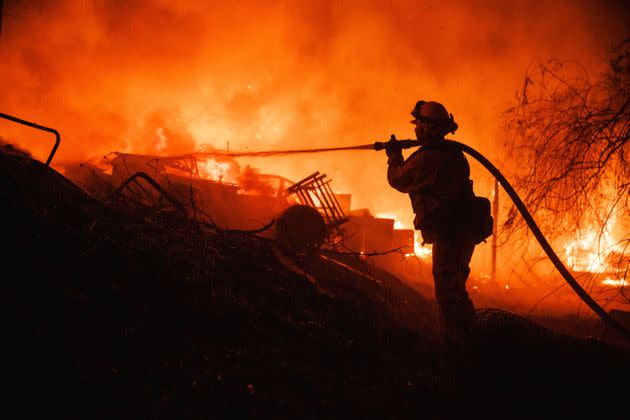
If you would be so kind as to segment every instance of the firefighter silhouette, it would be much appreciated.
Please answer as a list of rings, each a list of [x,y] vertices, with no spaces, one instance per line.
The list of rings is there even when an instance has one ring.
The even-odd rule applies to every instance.
[[[390,185],[398,191],[409,194],[414,214],[414,227],[421,232],[424,243],[432,244],[432,268],[436,300],[439,308],[439,329],[445,339],[458,341],[468,336],[475,321],[475,309],[465,287],[470,271],[469,265],[477,242],[462,221],[462,204],[466,199],[474,197],[469,165],[462,151],[443,142],[445,134],[456,131],[458,126],[442,104],[432,101],[418,101],[411,113],[416,135],[421,147],[405,160],[400,148],[389,146],[386,150],[388,157],[387,179]]]

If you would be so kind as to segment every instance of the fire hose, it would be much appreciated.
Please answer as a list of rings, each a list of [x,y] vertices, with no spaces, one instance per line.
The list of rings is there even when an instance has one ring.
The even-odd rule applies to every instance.
[[[508,194],[521,214],[541,246],[549,258],[565,280],[582,300],[607,324],[619,331],[625,338],[630,340],[630,331],[609,315],[579,284],[564,265],[544,236],[519,196],[501,172],[487,159],[480,153],[468,145],[452,140],[445,139],[445,143],[458,147],[481,163],[497,180]],[[197,158],[216,156],[242,157],[246,156],[255,157],[263,157],[275,155],[280,155],[359,150],[381,150],[393,147],[404,149],[420,146],[418,140],[397,140],[393,134],[388,142],[379,142],[363,145],[343,147],[286,150],[251,152],[224,152],[218,151],[194,153],[185,156],[193,156]],[[60,143],[60,135],[56,130],[17,118],[0,112],[0,117],[6,119],[41,130],[53,133],[57,139],[46,162],[48,167]]]
[[[459,147],[465,152],[476,159],[480,163],[495,177],[507,193],[519,211],[541,246],[549,258],[565,280],[582,300],[608,325],[614,328],[623,335],[626,339],[630,340],[630,331],[616,320],[597,303],[581,286],[572,275],[560,259],[543,234],[526,207],[514,189],[500,171],[486,158],[480,153],[471,147],[453,140],[444,140],[449,144]]]
[[[582,288],[562,262],[542,233],[524,204],[512,186],[497,168],[486,158],[480,153],[468,145],[453,140],[445,139],[445,143],[459,148],[474,158],[484,166],[497,180],[508,194],[528,225],[537,240],[549,258],[565,280],[582,300],[608,325],[620,332],[625,338],[630,340],[630,331],[612,317]],[[359,150],[381,150],[393,147],[400,149],[407,149],[421,145],[417,140],[397,140],[393,134],[388,142],[376,142],[371,144],[343,147],[250,152],[224,152],[218,151],[194,153],[185,156],[192,156],[198,158],[218,156],[245,157],[243,156],[258,157],[280,155]],[[0,117],[14,122],[55,134],[55,143],[45,165],[49,166],[60,142],[60,136],[57,130],[18,118],[1,112]]]
[[[630,340],[630,331],[615,319],[598,304],[581,286],[566,267],[548,242],[525,205],[509,182],[493,164],[479,152],[467,145],[453,140],[445,139],[445,143],[459,148],[482,164],[498,181],[507,193],[531,230],[544,251],[564,279],[580,298],[608,325],[620,332],[626,339]],[[418,140],[397,140],[393,134],[389,142],[377,142],[370,144],[356,146],[312,149],[301,149],[277,151],[247,152],[211,152],[195,153],[195,157],[212,156],[226,156],[239,157],[243,156],[260,157],[276,155],[307,153],[313,153],[350,150],[382,150],[391,147],[405,149],[420,146]]]

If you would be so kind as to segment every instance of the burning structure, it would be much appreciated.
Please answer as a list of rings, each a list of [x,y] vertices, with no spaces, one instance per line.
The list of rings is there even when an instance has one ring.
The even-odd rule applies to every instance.
[[[226,229],[257,229],[268,223],[289,204],[281,195],[289,181],[279,176],[260,174],[248,167],[242,172],[236,160],[225,158],[212,158],[201,161],[192,155],[169,157],[115,153],[109,161],[112,168],[112,183],[116,188],[137,172],[147,173],[166,190],[183,203],[187,203],[196,216]],[[154,202],[159,199],[156,192],[139,183],[129,187],[127,194],[132,194],[145,202]]]
[[[345,246],[357,253],[371,254],[407,246],[414,233],[398,224],[408,203],[389,194],[383,174],[384,156],[349,157],[345,154],[307,162],[262,164],[260,173],[229,158],[169,160],[212,139],[252,150],[350,145],[408,129],[407,106],[419,95],[441,96],[461,118],[465,141],[503,161],[503,132],[497,123],[499,111],[522,83],[523,70],[534,57],[571,57],[590,66],[618,36],[627,36],[627,12],[614,2],[496,2],[479,7],[475,2],[419,4],[412,2],[314,2],[308,5],[288,2],[89,2],[52,0],[44,2],[4,2],[2,21],[2,90],[0,110],[51,124],[65,136],[57,161],[83,160],[115,149],[136,153],[113,156],[107,164],[66,165],[64,174],[96,196],[108,197],[116,192],[155,211],[168,211],[173,202],[142,177],[126,183],[136,172],[146,173],[169,197],[186,204],[187,217],[207,218],[228,229],[259,229],[300,200],[286,191],[296,180],[324,168],[347,195],[334,194],[347,221],[338,227]],[[453,383],[451,375],[441,377],[429,336],[409,334],[382,312],[388,296],[402,318],[421,325],[428,302],[419,302],[412,293],[377,293],[373,283],[347,278],[343,285],[334,273],[322,277],[338,284],[338,299],[316,294],[308,280],[275,270],[264,248],[252,259],[258,241],[244,241],[241,247],[216,245],[227,235],[216,235],[210,245],[234,264],[215,261],[188,236],[179,249],[167,235],[152,240],[149,248],[121,223],[94,225],[91,211],[83,219],[74,195],[60,196],[50,182],[31,183],[4,177],[6,231],[5,268],[19,267],[20,273],[4,282],[16,323],[7,342],[19,346],[17,365],[24,366],[10,383],[25,387],[23,410],[40,409],[43,415],[79,410],[87,418],[100,408],[108,418],[145,411],[188,418],[197,409],[207,417],[220,416],[215,407],[234,409],[231,415],[274,414],[328,416],[344,411],[355,417],[445,417],[444,406],[461,407],[467,417],[489,416],[480,400],[509,407],[501,417],[526,409],[524,416],[579,416],[588,401],[598,416],[623,401],[623,387],[603,386],[627,377],[627,365],[601,351],[600,343],[542,339],[503,322],[481,337],[452,403],[444,399],[443,386]],[[565,255],[574,271],[598,269],[583,251],[598,250],[591,242],[572,245]],[[40,156],[48,143],[2,125],[0,135]],[[511,269],[533,284],[536,279],[510,260],[511,244],[501,249],[499,277],[506,281]],[[171,274],[172,250],[191,254]],[[189,282],[187,269],[205,258],[210,262]],[[529,292],[538,300],[557,288]],[[413,405],[415,416],[400,414]],[[545,204],[550,190],[540,189]],[[557,155],[570,157],[566,146]],[[543,212],[537,220],[553,220]],[[375,259],[400,257],[391,253]]]
[[[21,155],[0,154],[0,169],[3,194],[11,198],[2,208],[3,220],[10,220],[2,234],[8,249],[0,255],[5,267],[14,267],[3,284],[15,328],[8,328],[11,348],[18,351],[14,359],[20,368],[15,374],[16,389],[33,403],[20,408],[31,418],[55,414],[85,418],[96,412],[107,417],[128,418],[147,410],[173,417],[243,416],[262,412],[272,417],[300,416],[313,410],[327,418],[342,410],[358,417],[377,412],[382,417],[418,418],[428,415],[443,416],[444,409],[431,404],[444,396],[439,384],[461,369],[436,369],[438,357],[432,340],[430,303],[391,276],[379,276],[380,283],[365,281],[365,277],[324,260],[317,277],[328,293],[317,293],[312,283],[269,258],[268,242],[245,235],[209,235],[181,219],[150,217],[144,220],[93,199],[56,172]],[[498,413],[511,413],[514,406],[529,408],[533,417],[543,409],[532,405],[527,391],[539,389],[546,414],[555,403],[560,418],[575,401],[596,401],[592,409],[602,414],[601,400],[623,401],[623,388],[616,385],[626,377],[627,358],[609,346],[559,335],[513,316],[492,311],[484,314],[484,328],[473,343],[454,401],[471,401],[460,416],[481,417],[489,412],[484,408],[471,412],[490,390],[508,409],[492,404]],[[580,385],[585,382],[605,384],[592,390]]]
[[[373,216],[367,209],[351,210],[351,194],[335,194],[327,175],[316,172],[295,183],[278,175],[260,173],[248,165],[244,170],[232,156],[200,157],[193,154],[174,156],[163,156],[117,153],[112,153],[98,165],[89,162],[64,166],[64,172],[67,177],[93,195],[104,197],[117,189],[139,204],[150,207],[169,205],[162,192],[166,192],[180,203],[185,203],[191,216],[225,229],[254,230],[267,226],[292,206],[299,205],[311,207],[320,215],[326,227],[327,242],[335,248],[359,254],[386,254],[391,251],[410,256],[414,253],[414,230],[397,227],[393,218]],[[162,188],[158,190],[150,185],[146,178],[131,179],[138,173],[144,174],[154,180]],[[296,219],[290,229],[298,230],[302,220]]]

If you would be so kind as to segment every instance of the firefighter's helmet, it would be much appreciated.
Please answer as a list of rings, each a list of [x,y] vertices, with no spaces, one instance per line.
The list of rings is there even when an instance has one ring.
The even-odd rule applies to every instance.
[[[453,133],[457,130],[458,126],[455,122],[452,114],[448,113],[444,105],[434,101],[427,101],[419,100],[410,114],[415,118],[411,122],[415,124],[424,124],[439,127],[443,129],[443,134],[449,133]]]

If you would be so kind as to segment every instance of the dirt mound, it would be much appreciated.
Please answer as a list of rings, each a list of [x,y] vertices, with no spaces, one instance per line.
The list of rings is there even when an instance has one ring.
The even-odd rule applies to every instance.
[[[233,232],[210,232],[200,229],[176,211],[130,211],[119,203],[96,200],[53,170],[23,154],[0,152],[0,217],[3,222],[3,302],[13,316],[5,340],[11,352],[11,384],[20,397],[30,402],[21,408],[23,414],[67,418],[207,418],[233,416],[290,418],[355,417],[417,418],[423,416],[442,418],[502,414],[505,418],[546,414],[580,414],[617,409],[629,381],[628,353],[598,340],[580,340],[550,331],[506,312],[482,312],[475,336],[466,348],[444,348],[438,344],[433,327],[434,304],[418,295],[392,275],[350,257],[318,256],[302,266],[285,262],[269,239]]]

